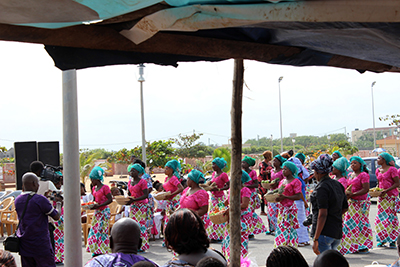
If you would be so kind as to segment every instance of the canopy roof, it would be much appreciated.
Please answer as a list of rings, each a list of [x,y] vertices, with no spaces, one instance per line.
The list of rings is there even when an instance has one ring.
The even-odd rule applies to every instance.
[[[161,2],[157,0],[60,0],[47,1],[41,0],[23,1],[19,0],[5,0],[0,3],[0,39],[45,44],[57,67],[63,70],[117,64],[152,63],[177,66],[178,61],[214,61],[236,58],[250,59],[268,63],[301,66],[330,66],[379,72],[389,71],[398,72],[400,65],[400,11],[400,0],[349,0],[263,1],[233,0],[229,1],[189,0],[168,0]]]

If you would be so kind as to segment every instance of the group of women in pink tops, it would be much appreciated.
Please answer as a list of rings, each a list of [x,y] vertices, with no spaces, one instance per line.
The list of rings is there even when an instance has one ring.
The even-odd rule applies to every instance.
[[[251,167],[255,166],[256,160],[247,156],[242,160],[241,218],[242,256],[247,256],[249,239],[258,234],[263,233],[275,235],[274,246],[286,245],[299,246],[299,239],[298,230],[303,222],[298,218],[305,218],[307,207],[303,167],[305,156],[301,153],[290,159],[277,155],[273,159],[271,151],[265,151],[264,156],[264,161],[260,163],[259,176]],[[211,180],[216,186],[208,192],[199,185],[206,181],[203,173],[195,169],[188,174],[187,187],[183,186],[179,173],[180,165],[178,161],[172,160],[165,165],[165,171],[166,177],[162,187],[164,191],[172,193],[166,198],[167,204],[167,209],[172,212],[180,208],[187,208],[197,213],[202,219],[208,235],[211,240],[217,242],[222,242],[222,252],[229,262],[230,223],[213,224],[209,217],[209,213],[213,207],[217,207],[229,209],[229,176],[224,172],[227,162],[222,158],[215,158],[212,162],[213,171]],[[349,209],[343,216],[343,237],[338,248],[342,254],[353,253],[367,253],[373,244],[372,230],[368,219],[370,206],[369,187],[369,176],[366,164],[359,156],[352,157],[349,161],[341,155],[339,151],[335,151],[332,156],[334,163],[331,177],[339,181],[345,189],[349,204]],[[398,195],[399,179],[399,174],[394,165],[394,159],[389,153],[381,153],[378,158],[378,163],[381,167],[377,169],[376,174],[381,192],[378,198],[378,213],[375,220],[376,238],[379,247],[387,246],[395,248],[395,242],[399,233],[399,222],[396,214],[399,207]],[[91,171],[92,192],[96,202],[92,226],[89,233],[87,251],[95,254],[103,254],[109,252],[108,227],[108,220],[110,213],[108,206],[111,202],[111,195],[109,187],[102,183],[103,172],[101,168],[96,167]],[[129,216],[141,224],[142,250],[149,249],[149,239],[146,225],[148,216],[148,183],[139,177],[144,173],[144,168],[139,164],[133,164],[128,167],[128,171],[131,177],[128,187],[131,196]],[[276,202],[265,202],[263,197],[268,191],[260,186],[262,180],[270,180],[272,188],[281,190]],[[255,211],[261,206],[261,215],[268,215],[268,230]],[[307,231],[304,244],[308,245],[308,236]],[[348,170],[351,165],[352,173],[348,175]]]

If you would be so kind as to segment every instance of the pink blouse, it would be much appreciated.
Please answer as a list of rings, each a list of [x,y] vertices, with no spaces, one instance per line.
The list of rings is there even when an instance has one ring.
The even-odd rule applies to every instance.
[[[168,175],[165,179],[163,186],[166,192],[171,192],[171,193],[175,192],[178,188],[178,184],[180,183],[177,177],[176,176],[172,176],[168,181]]]
[[[204,206],[208,206],[209,200],[209,196],[207,192],[203,189],[201,189],[197,191],[193,194],[191,195],[187,195],[187,193],[190,188],[188,186],[182,193],[180,200],[180,207],[183,208],[192,209],[190,210],[196,211],[200,209],[200,208]]]
[[[363,172],[354,178],[349,177],[348,184],[349,186],[352,185],[352,193],[358,192],[359,191],[363,188],[362,184],[364,183],[368,183],[369,185],[370,179],[369,174],[365,173],[367,172]],[[366,200],[368,196],[368,193],[361,195],[352,197],[353,199],[358,200]]]
[[[378,180],[379,184],[379,188],[384,189],[390,188],[394,183],[394,182],[393,178],[399,175],[398,174],[396,167],[391,167],[384,173],[380,173],[379,169],[376,170],[376,176]],[[398,196],[399,194],[397,188],[395,188],[387,192],[387,195],[390,196]]]
[[[281,180],[284,179],[283,173],[282,170],[283,172],[282,168],[279,172],[275,172],[275,170],[271,171],[271,181],[275,180],[275,179],[279,178],[279,181],[283,181]]]
[[[301,189],[302,184],[301,184],[300,180],[296,179],[293,179],[289,184],[287,179],[283,179],[279,184],[278,188],[282,186],[283,185],[285,185],[285,189],[284,190],[283,195],[288,196],[292,196],[294,195],[302,192]],[[282,206],[289,207],[293,205],[294,201],[295,200],[286,199],[284,199],[280,202]]]
[[[225,184],[229,181],[229,179],[228,175],[224,172],[220,175],[216,177],[215,178],[216,172],[213,172],[212,176],[212,180],[211,181],[216,183],[217,187],[219,188],[223,188]],[[223,191],[209,191],[216,197],[221,197],[225,194],[224,193]]]
[[[128,187],[129,191],[130,192],[132,197],[137,198],[143,196],[143,190],[148,189],[147,184],[147,183],[144,179],[140,179],[140,180],[136,185],[132,185],[132,182],[133,180],[128,183]],[[133,202],[132,204],[139,203],[144,203],[144,204],[148,203],[148,198],[145,198],[145,199],[138,201]]]
[[[109,186],[105,185],[103,185],[101,189],[98,191],[95,190],[96,187],[93,187],[92,190],[92,195],[94,196],[95,200],[98,204],[101,204],[107,201],[108,199],[106,195],[111,193]],[[103,206],[99,208],[99,210],[103,210],[109,206]]]
[[[241,203],[244,197],[250,198],[252,193],[251,192],[249,188],[245,187],[243,187],[240,192]],[[252,215],[252,213],[250,211],[250,202],[249,205],[247,208],[241,210],[241,213],[243,217],[253,216]],[[229,203],[230,195],[230,191],[229,189],[228,196],[228,201]]]
[[[348,186],[348,181],[346,177],[343,177],[337,180],[337,181],[341,183],[346,191],[347,188]]]
[[[249,175],[251,179],[251,180],[245,183],[245,185],[253,185],[257,180],[258,182],[257,175],[257,174],[255,170],[251,170],[251,173],[250,171]],[[251,192],[255,192],[257,188],[249,188]]]

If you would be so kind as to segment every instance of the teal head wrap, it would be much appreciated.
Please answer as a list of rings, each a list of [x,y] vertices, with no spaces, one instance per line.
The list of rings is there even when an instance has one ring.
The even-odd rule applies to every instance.
[[[384,152],[378,155],[385,159],[387,165],[390,165],[390,162],[393,162],[391,161],[395,162],[395,160],[393,156],[386,152]]]
[[[334,151],[332,155],[335,154],[336,154],[340,157],[339,158],[343,157],[339,151],[337,150],[335,151]]]
[[[294,156],[299,159],[304,163],[306,159],[306,156],[302,153],[298,153]]]
[[[278,154],[279,155],[274,156],[276,157],[273,157],[280,161],[281,164],[279,165],[282,166],[282,164],[286,162],[287,160],[287,159],[282,157],[282,156]]]
[[[222,158],[216,157],[212,162],[214,163],[222,170],[226,167],[227,163],[224,158]]]
[[[256,162],[256,160],[248,156],[246,156],[241,160],[243,161],[247,163],[248,163],[249,166],[254,166]]]
[[[140,164],[136,163],[134,164],[132,164],[128,166],[127,171],[129,172],[133,169],[137,170],[139,174],[140,176],[140,174],[144,174],[145,170],[144,169]]]
[[[63,176],[62,172],[60,171],[59,171],[54,172],[60,176]]]
[[[206,182],[205,181],[204,174],[198,170],[197,169],[193,169],[188,175],[188,178],[197,184],[202,183]]]
[[[169,167],[169,168],[173,169],[174,172],[172,173],[178,178],[180,178],[179,171],[181,170],[181,166],[179,162],[176,160],[171,160],[166,163],[165,167]]]
[[[97,166],[93,168],[89,175],[89,178],[93,180],[99,180],[103,182],[104,178],[103,180],[104,171],[101,167]]]
[[[288,161],[286,161],[283,165],[283,167],[287,167],[292,173],[294,177],[297,177],[298,171],[298,169],[296,165],[295,164],[295,163]]]
[[[361,164],[361,168],[360,171],[363,172],[364,172],[364,171],[368,173],[369,170],[368,169],[365,162],[361,157],[357,156],[354,156],[350,158],[350,164],[352,161],[356,161],[360,163]]]
[[[332,166],[341,172],[341,174],[345,177],[347,177],[348,173],[347,170],[350,165],[349,161],[345,158],[344,157],[340,157],[340,158],[335,161],[334,161]]]
[[[242,170],[242,175],[241,180],[242,184],[246,184],[244,183],[251,181],[251,177],[249,175],[246,171]]]

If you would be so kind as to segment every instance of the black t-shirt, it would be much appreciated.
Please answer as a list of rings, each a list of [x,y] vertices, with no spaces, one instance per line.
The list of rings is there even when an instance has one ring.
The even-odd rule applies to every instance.
[[[314,236],[317,224],[319,209],[327,209],[328,212],[325,224],[321,233],[323,235],[337,239],[342,239],[342,211],[348,208],[347,198],[345,194],[345,190],[341,183],[331,178],[327,175],[322,178],[311,195],[310,198],[312,206],[312,211],[313,215],[311,235]]]

